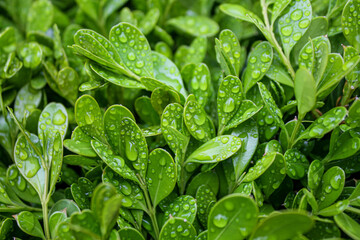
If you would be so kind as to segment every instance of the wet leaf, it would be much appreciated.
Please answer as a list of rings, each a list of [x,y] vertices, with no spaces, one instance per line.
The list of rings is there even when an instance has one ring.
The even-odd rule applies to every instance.
[[[246,69],[244,80],[244,91],[247,92],[251,88],[259,81],[261,80],[269,69],[271,65],[273,58],[273,51],[272,47],[269,42],[265,41],[257,45],[250,53],[248,57],[248,65]]]
[[[358,137],[352,137],[349,131],[347,131],[342,134],[336,139],[336,143],[330,148],[328,155],[324,158],[323,162],[328,162],[340,159],[345,159],[349,157],[350,157],[358,152],[360,148],[360,138]]]
[[[325,172],[322,178],[321,184],[316,196],[319,202],[319,208],[320,210],[329,206],[337,200],[341,193],[344,187],[345,181],[345,172],[339,167],[336,166],[331,168]]]
[[[205,111],[200,104],[196,101],[189,98],[188,99],[184,108],[184,120],[187,128],[191,135],[196,139],[202,142],[205,142],[210,140],[215,134],[214,132],[215,130],[212,122],[207,115]]]
[[[228,135],[224,135],[222,136],[216,137],[205,143],[198,148],[187,158],[186,162],[188,163],[192,162],[197,163],[216,163],[224,160],[230,157],[236,153],[240,149],[241,145],[241,141],[239,137]]]
[[[148,123],[152,125],[159,125],[160,121],[160,118],[158,114],[154,109],[151,104],[151,100],[149,97],[143,96],[138,98],[137,98],[135,102],[135,108],[136,112],[141,119],[142,120],[146,123]]]
[[[42,96],[42,92],[38,90],[35,90],[31,88],[30,84],[26,84],[25,86],[21,88],[15,100],[14,110],[16,118],[21,122],[34,110],[39,106]]]
[[[67,216],[66,217],[66,212],[54,212],[49,218],[49,226],[52,239],[53,237],[54,239],[57,235],[57,230],[60,223],[65,221]]]
[[[170,218],[164,225],[161,230],[159,239],[162,240],[169,239],[169,237],[172,238],[180,240],[184,240],[195,239],[196,235],[196,231],[192,225],[187,221],[181,218],[176,217],[174,218]]]
[[[230,129],[238,127],[239,125],[243,123],[247,120],[254,116],[256,114],[261,110],[263,106],[259,106],[255,105],[252,101],[248,100],[242,100],[239,108],[235,114],[230,120],[226,126],[225,127],[225,131]]]
[[[80,127],[76,127],[73,132],[71,136],[71,139],[65,139],[64,142],[64,146],[69,150],[80,155],[88,157],[95,157],[97,156],[91,146],[91,137],[86,134],[82,131]]]
[[[176,182],[176,169],[174,161],[171,156],[167,151],[158,148],[152,151],[149,156],[148,167],[146,178],[147,185],[150,196],[154,207],[158,206],[158,203],[170,194],[173,190],[175,186]]]
[[[317,160],[314,160],[310,165],[308,171],[307,178],[308,176],[308,186],[311,190],[315,192],[320,185],[321,181],[324,171],[324,165],[321,161]]]
[[[195,219],[197,212],[197,205],[196,200],[192,196],[186,195],[182,195],[169,204],[169,205],[165,210],[164,217],[164,221],[169,221],[167,220],[174,218],[172,217],[180,218],[184,219],[186,222],[193,223]]]
[[[238,110],[240,106],[243,97],[242,92],[242,84],[239,78],[229,75],[221,81],[218,92],[217,99],[217,109],[219,121],[219,127],[218,132],[221,133],[223,132],[226,125],[231,120]]]
[[[202,226],[207,227],[208,217],[211,207],[216,201],[216,197],[214,193],[209,185],[201,185],[197,190],[196,194],[196,198],[198,209],[197,217]]]
[[[313,225],[313,221],[311,217],[304,213],[298,212],[274,212],[266,218],[259,224],[257,226],[255,230],[251,236],[250,239],[258,240],[264,237],[268,237],[275,238],[281,240],[290,239],[302,233],[309,231]]]
[[[20,229],[26,233],[32,236],[38,237],[44,239],[45,239],[45,237],[42,229],[40,223],[33,213],[32,213],[28,211],[24,211],[14,216],[14,217]]]
[[[304,34],[310,25],[311,20],[312,16],[312,9],[311,4],[309,0],[303,1],[292,1],[284,11],[278,20],[278,27],[280,31],[280,36],[284,50],[286,56],[289,56],[291,51],[294,46],[300,39]]]
[[[285,152],[284,156],[286,165],[286,172],[289,177],[293,179],[299,179],[303,178],[306,174],[309,168],[309,163],[305,155],[300,152],[299,150],[295,149],[290,149]],[[310,181],[309,177],[308,180]]]
[[[54,10],[53,5],[49,2],[45,0],[41,0],[39,1],[33,2],[29,11],[27,18],[27,27],[26,29],[28,32],[33,31],[39,31],[46,32],[48,29],[52,24],[53,19],[54,15]]]
[[[250,182],[255,180],[261,176],[273,163],[277,157],[279,153],[273,152],[266,154],[260,159],[256,161],[255,165],[248,170],[243,180],[243,182]]]
[[[358,39],[357,38],[357,34],[358,36],[360,30],[359,23],[355,20],[353,18],[353,12],[355,11],[359,11],[360,7],[359,3],[354,1],[355,0],[349,0],[346,4],[342,12],[341,21],[341,25],[343,29],[343,33],[348,42],[358,50],[360,50],[360,43]]]
[[[258,85],[260,92],[262,98],[265,106],[267,108],[268,112],[273,118],[275,122],[278,126],[284,126],[284,123],[282,119],[283,116],[281,111],[277,106],[277,105],[268,89],[266,87],[263,83],[259,82]]]
[[[204,37],[196,37],[192,42],[190,46],[183,46],[183,45],[178,48],[175,54],[174,59],[175,64],[181,69],[184,65],[191,63],[201,63],[205,57],[207,48],[207,39]]]
[[[139,231],[134,228],[121,228],[119,231],[119,235],[121,238],[122,239],[132,239],[145,240],[143,236]]]
[[[139,28],[142,33],[146,35],[150,33],[154,28],[155,27],[160,15],[160,13],[159,9],[155,8],[153,8],[149,10],[144,17],[139,23]]]
[[[258,209],[255,203],[251,198],[243,196],[239,194],[232,194],[223,198],[215,204],[210,213],[208,221],[208,240],[217,239],[228,238],[243,239],[249,235],[256,225],[258,220]]]
[[[345,200],[343,201],[339,201],[336,203],[330,206],[325,208],[318,212],[319,215],[326,217],[334,216],[341,213],[348,207],[350,203],[349,200]]]
[[[352,104],[350,108],[349,109],[348,116],[345,121],[351,127],[359,127],[360,125],[360,105],[360,100],[358,99],[356,99]]]
[[[37,67],[41,63],[43,55],[43,53],[39,44],[35,42],[25,43],[21,48],[18,49],[19,53],[19,55],[23,61],[24,67],[33,69]]]
[[[219,182],[217,174],[214,172],[209,171],[207,172],[202,172],[196,175],[191,181],[188,185],[186,189],[186,194],[195,197],[200,186],[205,185],[209,186],[211,190],[214,194],[217,194],[219,189]]]
[[[179,17],[168,20],[167,24],[170,25],[180,32],[184,32],[195,37],[200,36],[210,37],[215,35],[219,30],[219,28],[218,24],[211,19],[207,17],[203,16],[182,16],[180,17]]]
[[[316,84],[313,77],[310,72],[306,69],[302,68],[298,68],[300,69],[296,72],[295,79],[295,83],[294,87],[295,95],[297,101],[299,114],[300,118],[302,119],[305,114],[310,111],[315,107],[316,101]]]

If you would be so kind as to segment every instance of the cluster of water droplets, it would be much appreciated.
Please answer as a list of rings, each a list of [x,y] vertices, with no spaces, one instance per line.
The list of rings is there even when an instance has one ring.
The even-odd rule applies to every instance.
[[[23,171],[24,171],[24,175],[28,178],[32,178],[37,174],[40,169],[41,165],[40,160],[35,151],[32,147],[29,146],[25,137],[20,137],[15,147],[16,164],[19,169]]]
[[[185,107],[184,112],[184,117],[185,123],[189,131],[192,135],[194,137],[200,141],[206,142],[207,141],[211,139],[214,134],[214,130],[213,126],[208,118],[206,113],[199,103],[196,101],[191,101],[193,100],[189,101],[188,101]]]
[[[163,227],[160,235],[160,239],[173,239],[180,240],[195,239],[196,233],[195,229],[192,226],[186,219],[179,218],[175,217],[177,218],[171,218],[167,221]]]
[[[185,219],[191,223],[193,222],[196,216],[197,210],[197,205],[196,201],[192,196],[188,195],[182,195],[174,200],[166,209],[164,215],[165,213],[165,218],[164,220],[170,219],[173,217],[179,217]]]
[[[286,171],[289,177],[293,179],[300,179],[304,177],[306,173],[309,166],[309,163],[305,156],[301,152],[296,149],[290,149],[284,154],[286,165]]]
[[[351,36],[355,34],[355,35],[356,40],[357,40],[360,22],[360,16],[359,11],[360,7],[360,3],[359,1],[355,2],[356,1],[352,0],[346,5],[346,7],[342,16],[342,25],[344,34],[348,39],[352,37]]]
[[[202,185],[197,189],[196,196],[197,203],[198,209],[198,214],[197,216],[202,226],[206,227],[207,225],[208,213],[210,212],[210,208],[211,204],[216,202],[216,198],[214,193],[211,188],[207,185]]]

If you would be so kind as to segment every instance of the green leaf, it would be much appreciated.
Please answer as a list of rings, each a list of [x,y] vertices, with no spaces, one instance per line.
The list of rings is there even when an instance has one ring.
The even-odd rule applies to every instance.
[[[197,210],[197,205],[196,201],[192,196],[186,195],[182,195],[174,200],[165,210],[164,217],[164,221],[169,221],[167,220],[174,218],[172,217],[181,218],[187,221],[192,224],[194,221],[196,216]]]
[[[336,201],[341,194],[342,190],[343,190],[345,182],[345,172],[339,167],[335,166],[326,171],[322,178],[321,184],[317,194],[316,196],[319,201],[319,208],[320,210],[324,208],[329,206]]]
[[[294,87],[294,83],[292,79],[284,65],[282,64],[280,59],[278,55],[276,54],[274,54],[272,63],[271,64],[267,72],[266,71],[266,76],[271,79],[287,86]]]
[[[94,98],[89,95],[83,95],[76,101],[75,106],[75,118],[78,125],[81,130],[86,134],[94,138],[98,139],[103,140],[105,135],[104,130],[102,113],[98,104]]]
[[[183,108],[180,104],[176,103],[171,103],[166,106],[161,117],[161,127],[163,135],[171,150],[175,153],[179,150],[183,150],[186,149],[188,143],[190,138],[187,129],[183,120]]]
[[[348,116],[345,120],[347,125],[348,125],[353,128],[355,127],[359,127],[360,125],[360,105],[360,101],[359,99],[355,99],[355,100],[352,104],[349,109]]]
[[[20,229],[26,233],[32,236],[38,237],[44,239],[45,239],[45,237],[42,229],[40,223],[33,213],[32,213],[28,211],[22,211],[24,212],[20,212],[18,215],[14,215],[14,217]]]
[[[16,194],[18,196],[22,199],[28,202],[40,204],[40,200],[38,196],[36,191],[32,185],[30,185],[20,173],[16,166],[17,165],[12,165],[8,167],[6,174],[6,183],[8,183],[12,188],[12,189]]]
[[[145,240],[143,236],[139,231],[134,228],[121,228],[119,231],[119,235],[121,239],[132,239]]]
[[[4,240],[7,238],[10,238],[12,233],[13,227],[13,222],[11,218],[5,218],[5,219],[1,221],[0,226],[0,237]]]
[[[114,171],[122,177],[133,181],[139,183],[139,181],[135,174],[135,172],[131,169],[128,166],[123,158],[114,154],[110,147],[106,145],[99,141],[93,140],[92,139],[91,143],[94,150],[103,161]]]
[[[232,128],[235,128],[244,122],[252,117],[256,114],[261,110],[263,106],[259,106],[255,105],[252,101],[248,100],[242,100],[239,108],[235,114],[230,120],[224,129],[226,131]]]
[[[359,11],[360,7],[358,3],[353,0],[348,0],[342,12],[341,20],[341,24],[343,31],[343,33],[347,41],[358,50],[360,50],[360,42],[358,38],[357,37],[360,31],[359,23],[358,22],[353,20],[353,12],[355,11]]]
[[[236,153],[240,149],[241,145],[241,141],[239,137],[228,135],[224,135],[222,136],[216,137],[205,143],[198,148],[187,158],[186,162],[188,163],[192,162],[197,163],[216,163],[224,160],[230,157]]]
[[[190,222],[184,221],[184,219],[175,217],[176,218],[170,218],[164,225],[161,230],[159,239],[161,240],[165,240],[171,238],[173,238],[179,240],[184,240],[195,239],[196,235],[196,231]]]
[[[202,107],[206,106],[210,99],[212,91],[212,87],[210,71],[206,64],[202,63],[189,63],[182,68],[181,73],[182,76],[190,93],[194,94],[194,95],[198,102]]]
[[[141,189],[137,184],[132,181],[128,181],[120,176],[110,169],[111,168],[106,167],[103,172],[103,174],[102,178],[104,183],[108,183],[113,185],[116,189],[118,194],[122,195],[122,207],[132,209],[137,209],[146,211],[147,209],[144,196]]]
[[[66,155],[65,157],[64,155],[63,161],[65,164],[77,166],[89,166],[93,167],[98,165],[98,164],[96,159],[89,158],[79,155]]]
[[[78,89],[79,81],[77,72],[73,68],[69,67],[64,67],[58,72],[57,81],[58,87],[60,91],[62,96],[66,99],[73,105],[75,104],[78,94]]]
[[[279,17],[289,4],[290,4],[291,0],[277,0],[279,1],[274,1],[274,4],[272,8],[271,24],[273,25],[278,17]]]
[[[210,140],[215,134],[215,130],[212,122],[202,107],[196,100],[191,100],[189,97],[184,108],[184,120],[187,128],[191,135],[196,139],[202,142],[205,142]]]
[[[343,212],[350,204],[349,200],[345,199],[347,200],[342,201],[338,201],[338,202],[330,206],[325,208],[318,212],[318,216],[319,215],[326,217],[334,216]]]
[[[249,235],[257,224],[259,211],[254,201],[250,198],[244,196],[240,194],[232,194],[223,198],[215,204],[210,212],[208,223],[208,240],[217,239],[243,239]]]
[[[311,217],[304,213],[298,212],[274,212],[266,218],[259,224],[257,226],[255,230],[251,236],[250,239],[258,240],[264,238],[262,237],[267,237],[276,239],[280,240],[291,239],[296,236],[300,234],[304,233],[310,230],[313,225],[313,221]]]
[[[318,138],[322,138],[324,135],[332,130],[343,121],[344,118],[347,113],[347,110],[343,107],[335,107],[324,114],[318,118],[300,135],[296,141],[300,140],[301,139]]]
[[[268,112],[274,119],[275,123],[279,126],[284,126],[284,123],[282,119],[283,116],[281,111],[277,106],[277,105],[268,89],[266,87],[262,82],[257,82],[260,92],[262,98],[266,108],[267,108]]]
[[[222,80],[220,84],[217,96],[217,111],[219,120],[219,124],[218,133],[222,133],[225,127],[228,123],[233,117],[239,109],[243,97],[242,88],[242,84],[239,78],[229,75]]]
[[[279,153],[273,152],[265,154],[261,159],[260,159],[256,161],[255,165],[248,170],[243,180],[243,182],[250,182],[255,180],[261,176],[273,163],[277,157]]]
[[[349,157],[350,157],[358,152],[360,148],[360,138],[358,137],[352,137],[349,131],[347,131],[342,134],[336,139],[336,143],[331,147],[328,154],[323,161],[329,162],[332,161],[340,159],[345,159]]]
[[[302,119],[304,117],[307,112],[311,111],[315,106],[316,102],[316,84],[312,75],[308,70],[303,68],[299,68],[296,73],[295,77],[295,81],[294,88],[296,100],[297,100],[299,115]]]
[[[42,92],[38,90],[35,90],[31,88],[30,84],[26,84],[25,86],[20,89],[15,100],[14,110],[16,118],[21,122],[22,122],[25,116],[26,119],[31,112],[39,106],[42,96]]]
[[[54,10],[53,5],[48,1],[44,0],[40,0],[32,3],[31,7],[29,10],[27,18],[27,29],[26,29],[28,32],[33,31],[39,31],[46,32],[48,29],[52,24],[53,19],[54,15]]]
[[[219,48],[217,54],[221,54],[224,59],[225,57],[225,61],[229,70],[230,71],[226,74],[228,75],[232,75],[237,76],[239,75],[241,60],[241,47],[239,42],[236,36],[231,30],[226,29],[222,31],[221,32],[219,36],[219,41],[216,41],[217,45],[219,45]],[[222,57],[221,56],[217,56],[218,61],[221,65],[221,63],[218,58]]]
[[[32,143],[31,145],[28,141],[23,134],[17,140],[15,144],[15,151],[14,158],[16,165],[23,176],[35,189],[39,196],[43,196],[45,191],[45,171],[41,158],[43,157],[38,155],[33,147],[34,145],[38,150],[43,148],[41,147],[39,138],[35,135],[31,134],[30,133],[29,138]]]
[[[263,192],[267,198],[277,189],[278,189],[285,178],[286,174],[285,167],[285,163],[284,156],[281,154],[277,154],[275,159],[269,168],[258,178],[257,183],[259,187],[263,189]]]
[[[59,212],[54,212],[49,218],[49,226],[52,239],[53,237],[54,239],[57,235],[57,230],[60,223],[65,221],[67,216],[66,217],[66,212],[61,212],[61,211]]]
[[[144,178],[146,175],[148,156],[148,151],[146,139],[141,130],[133,120],[129,118],[125,117],[120,121],[120,128],[121,130],[119,136],[119,152],[122,157],[129,161],[136,172],[140,173],[140,176]]]
[[[175,28],[177,31],[186,33],[192,36],[199,37],[197,36],[202,36],[209,37],[214,36],[219,31],[219,27],[217,23],[211,19],[207,17],[203,16],[181,16],[179,17],[173,18],[167,21],[167,24]]]
[[[83,209],[89,209],[90,207],[90,197],[92,196],[94,189],[95,188],[93,183],[88,180],[88,179],[82,177],[78,179],[78,183],[73,183],[71,186],[71,191],[72,197],[80,208]]]
[[[205,57],[207,50],[207,39],[204,37],[196,37],[192,42],[190,46],[183,46],[183,45],[178,48],[175,54],[174,59],[175,64],[181,69],[184,65],[191,63],[201,63]]]
[[[233,155],[232,158],[235,174],[235,179],[239,179],[250,162],[254,154],[259,141],[258,130],[255,120],[248,120],[236,128],[232,130],[231,135],[239,137],[241,139],[242,145],[238,152]]]
[[[126,23],[120,23],[117,25],[113,26],[110,32],[109,37],[110,41],[115,47],[121,59],[123,64],[134,73],[139,76],[153,77],[153,70],[152,55],[150,47],[148,42],[145,36],[141,33],[139,29],[130,24]]]
[[[24,67],[34,69],[39,66],[41,62],[43,57],[43,53],[41,48],[39,44],[35,42],[29,42],[31,43],[26,43],[23,45],[18,49],[18,53],[23,62],[24,66]]]
[[[90,143],[92,138],[88,135],[83,132],[80,127],[76,127],[72,133],[71,138],[72,139],[68,139],[64,140],[64,146],[69,150],[80,155],[88,157],[96,157],[97,155],[92,148]]]
[[[299,179],[303,178],[306,174],[309,168],[309,163],[305,155],[300,152],[299,150],[295,149],[289,149],[285,152],[284,156],[286,165],[286,172],[289,177],[293,179]],[[310,181],[310,175],[307,180]]]
[[[174,161],[171,156],[168,152],[159,148],[152,151],[149,156],[148,167],[146,178],[147,185],[150,196],[154,207],[157,207],[158,203],[170,194],[173,190],[175,186],[176,182],[176,170],[175,166]]]
[[[79,6],[81,10],[85,12],[92,20],[97,21],[99,16],[98,17],[99,11],[100,5],[99,7],[100,2],[95,0],[76,0],[77,5]]]
[[[151,125],[159,125],[160,122],[160,118],[158,114],[154,109],[151,104],[151,100],[149,97],[145,96],[140,96],[142,97],[137,98],[135,102],[135,109],[137,114],[140,118],[140,119],[146,123],[148,123]]]
[[[222,11],[226,14],[239,19],[245,21],[252,23],[256,24],[254,25],[265,27],[263,22],[257,15],[243,7],[239,5],[233,4],[224,4],[220,5],[220,10]]]
[[[335,237],[340,238],[341,234],[340,230],[339,229],[336,225],[335,223],[327,222],[316,221],[314,227],[308,232],[304,235],[310,239],[320,239],[333,238]]]
[[[355,65],[357,66],[349,73],[345,76],[346,79],[349,85],[350,89],[352,89],[352,86],[355,90],[359,85],[360,83],[358,75],[359,75],[359,65]],[[350,46],[346,46],[344,50],[344,59],[346,62],[350,60],[357,55],[358,55],[358,52],[354,47]]]
[[[257,45],[250,53],[248,57],[248,65],[245,72],[244,83],[244,89],[245,93],[259,81],[262,79],[270,67],[273,59],[273,51],[272,47],[269,42],[264,41]]]
[[[304,34],[310,25],[311,20],[312,16],[312,11],[311,2],[308,0],[304,1],[292,1],[284,11],[284,12],[278,20],[278,28],[280,31],[280,36],[284,50],[286,56],[289,56],[291,51],[294,46],[300,39]]]
[[[208,217],[211,207],[216,201],[216,197],[214,193],[209,185],[201,185],[197,190],[196,194],[196,198],[198,209],[197,217],[202,226],[207,227]]]
[[[360,235],[360,225],[354,220],[346,214],[344,213],[340,213],[334,217],[334,219],[336,223],[340,228],[343,231],[349,236],[354,239],[360,239],[359,237]]]
[[[99,223],[96,216],[92,211],[88,210],[84,210],[83,212],[73,214],[71,217],[70,223],[67,228],[67,232],[68,232],[70,228],[73,239],[83,239],[85,240],[100,239],[101,233],[101,231]],[[61,236],[59,232],[66,230],[66,228],[64,228],[60,225],[58,230],[58,234]]]
[[[197,193],[199,187],[203,185],[208,185],[211,189],[211,191],[215,194],[217,194],[219,189],[219,180],[217,174],[214,172],[209,171],[207,172],[201,172],[195,176],[187,186],[186,190],[186,194],[188,195],[195,196]]]
[[[150,33],[154,28],[155,27],[160,15],[160,13],[159,9],[155,8],[153,8],[149,10],[144,17],[139,23],[139,29],[140,29],[142,33],[146,35]]]
[[[80,212],[80,210],[78,206],[76,205],[74,201],[66,199],[62,199],[58,201],[52,206],[52,207],[49,212],[49,215],[51,215],[56,212],[60,211],[64,211],[65,209],[67,217],[68,216],[72,216],[71,215],[76,212]]]
[[[165,56],[156,52],[153,51],[152,54],[153,65],[154,71],[154,77],[161,82],[171,87],[182,94],[185,98],[187,96],[187,92],[186,91],[182,80],[181,75],[176,65],[169,59]]]
[[[308,186],[311,190],[315,192],[320,185],[321,181],[324,171],[324,165],[321,161],[317,160],[314,160],[310,165],[308,171],[307,178],[308,176]]]
[[[176,91],[166,86],[162,87],[158,87],[154,89],[151,95],[151,101],[153,108],[157,111],[159,115],[161,115],[166,107],[168,105],[172,103],[180,103],[181,101],[181,95]]]

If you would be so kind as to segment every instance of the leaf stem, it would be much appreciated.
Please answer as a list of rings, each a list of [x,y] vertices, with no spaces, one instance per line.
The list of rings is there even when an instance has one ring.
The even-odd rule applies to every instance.
[[[292,133],[289,141],[288,142],[288,149],[293,147],[293,146],[296,142],[294,144],[295,139],[301,125],[302,121],[302,120],[304,116],[300,115],[299,115],[297,120],[296,123],[295,127]]]
[[[144,194],[147,205],[148,210],[147,213],[149,216],[151,220],[154,230],[155,235],[155,239],[159,239],[159,228],[156,217],[156,210],[153,206],[150,199],[146,185],[142,178],[139,175],[138,177],[140,182],[140,186]]]
[[[43,222],[46,239],[51,239],[51,237],[49,227],[48,211],[48,207],[49,197],[50,193],[48,193],[49,177],[49,170],[47,167],[43,167],[45,168],[45,177],[44,190],[44,194],[42,198],[41,197],[42,206],[43,218]]]

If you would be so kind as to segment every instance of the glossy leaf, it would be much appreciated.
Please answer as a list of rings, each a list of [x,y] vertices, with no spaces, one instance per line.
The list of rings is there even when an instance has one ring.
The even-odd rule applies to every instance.
[[[251,198],[243,196],[239,194],[233,194],[223,198],[215,204],[210,213],[208,221],[208,239],[224,239],[226,238],[243,239],[248,236],[257,224],[258,216],[258,209],[255,203]]]
[[[248,100],[242,100],[240,104],[240,106],[234,116],[233,116],[225,127],[225,131],[230,129],[238,127],[239,125],[243,123],[247,120],[254,116],[256,114],[261,110],[263,106],[259,106],[255,105],[252,101]]]
[[[184,32],[195,37],[200,36],[210,37],[215,35],[219,30],[219,28],[218,24],[211,19],[203,16],[182,16],[180,17],[179,17],[168,20],[167,24],[171,25],[173,27],[179,31]]]
[[[241,145],[241,141],[239,137],[228,135],[224,135],[222,136],[216,137],[205,143],[198,148],[187,158],[186,162],[203,163],[216,163],[224,160],[230,157],[236,153],[240,149]]]
[[[244,91],[247,92],[252,87],[259,81],[261,80],[269,69],[271,65],[273,58],[273,51],[272,47],[269,42],[263,42],[259,44],[258,44],[250,53],[248,57],[248,65],[246,69],[244,80]]]
[[[282,119],[282,115],[283,116],[281,111],[277,106],[271,94],[264,84],[260,82],[259,81],[258,85],[260,92],[262,98],[265,106],[267,108],[268,112],[274,119],[275,123],[279,126],[283,126],[284,124]]]
[[[64,146],[69,150],[80,155],[88,157],[97,157],[96,153],[92,148],[90,143],[91,141],[91,137],[86,134],[82,131],[80,127],[76,127],[73,132],[71,136],[71,139],[65,139],[64,142]]]
[[[14,110],[16,118],[17,118],[21,123],[25,116],[26,118],[30,113],[30,112],[37,108],[39,106],[42,96],[42,92],[38,90],[35,90],[31,88],[30,84],[26,84],[25,86],[21,88],[15,100]]]
[[[336,223],[340,228],[342,230],[349,236],[354,239],[360,239],[359,237],[360,235],[360,225],[354,220],[346,214],[344,213],[340,213],[340,214],[335,216],[334,219]]]
[[[123,228],[119,230],[119,235],[121,239],[134,239],[145,240],[142,234],[137,230],[133,228]]]
[[[353,20],[353,16],[352,16],[354,11],[358,11],[360,8],[359,3],[354,1],[355,0],[349,0],[345,6],[342,12],[341,20],[341,25],[343,29],[343,33],[348,42],[358,50],[360,50],[360,43],[358,38],[356,37],[359,33],[360,29],[359,24],[357,21]]]
[[[210,212],[212,204],[216,203],[216,197],[214,193],[209,185],[201,185],[197,190],[196,194],[196,198],[198,209],[197,217],[202,226],[206,227],[207,225],[209,212]]]
[[[154,207],[158,205],[158,203],[170,194],[173,190],[175,186],[176,182],[176,169],[174,161],[169,153],[162,149],[155,149],[149,154],[148,168],[146,176],[146,180],[149,193]]]
[[[299,179],[303,178],[306,174],[308,170],[309,166],[309,163],[305,155],[300,152],[299,150],[295,149],[290,149],[285,152],[284,156],[286,165],[286,172],[289,177],[293,179]],[[309,177],[308,180],[310,181]]]
[[[260,159],[256,161],[255,165],[248,170],[243,180],[245,182],[249,182],[253,181],[261,176],[273,163],[277,157],[278,154],[276,152],[273,152],[265,154],[261,159]]]
[[[161,230],[159,240],[164,240],[170,238],[168,237],[176,239],[181,240],[195,239],[196,235],[196,231],[190,222],[184,221],[184,219],[175,217],[176,218],[170,218],[164,225]],[[182,231],[178,231],[179,228]]]
[[[28,211],[24,211],[14,216],[14,217],[20,229],[28,234],[32,236],[38,237],[44,239],[45,239],[45,237],[42,229],[40,223],[33,213],[32,213]]]
[[[316,101],[316,87],[315,82],[313,77],[309,71],[303,68],[299,68],[299,69],[296,73],[295,78],[295,82],[294,87],[295,95],[297,102],[298,106],[299,116],[305,116],[306,113],[310,111],[315,107]]]
[[[320,185],[321,181],[324,171],[324,165],[321,161],[317,160],[314,160],[310,165],[308,171],[307,178],[308,176],[308,186],[312,191],[316,191],[317,189]]]
[[[278,20],[278,27],[280,31],[280,36],[282,43],[284,49],[285,55],[289,56],[291,51],[294,46],[300,39],[304,34],[309,26],[312,16],[312,9],[311,4],[309,0],[303,1],[292,1],[284,11],[284,12]]]
[[[164,217],[164,221],[168,221],[166,220],[171,219],[174,217],[178,217],[183,219],[187,221],[192,224],[194,221],[196,216],[197,210],[197,205],[196,200],[192,197],[188,195],[182,195],[169,204],[169,205],[165,210]]]

